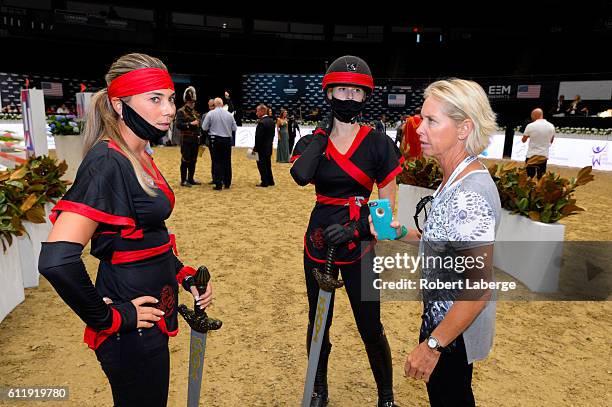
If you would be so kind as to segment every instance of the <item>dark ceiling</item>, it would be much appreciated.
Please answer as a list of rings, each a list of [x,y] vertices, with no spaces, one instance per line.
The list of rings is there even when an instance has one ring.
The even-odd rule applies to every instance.
[[[470,2],[466,1],[374,2],[345,1],[341,2],[251,2],[247,4],[226,1],[160,2],[130,0],[121,2],[86,0],[78,2],[51,0],[0,0],[0,38],[2,53],[0,71],[64,73],[100,79],[113,59],[127,52],[147,52],[162,58],[173,72],[191,75],[212,86],[218,83],[239,84],[241,74],[256,72],[322,73],[327,63],[339,55],[354,54],[366,58],[376,77],[399,78],[448,76],[572,76],[577,77],[612,76],[609,56],[612,39],[612,0],[576,1],[540,1]],[[152,21],[109,21],[89,15],[85,17],[62,12],[74,8],[76,3],[85,3],[104,8],[110,5],[148,10]],[[243,26],[236,31],[188,26],[175,23],[174,14],[237,17]],[[257,30],[257,20],[314,24],[323,27],[319,38]],[[337,36],[339,26],[367,28],[367,34]],[[48,3],[48,10],[30,10],[24,4]],[[419,43],[413,30],[419,30]]]

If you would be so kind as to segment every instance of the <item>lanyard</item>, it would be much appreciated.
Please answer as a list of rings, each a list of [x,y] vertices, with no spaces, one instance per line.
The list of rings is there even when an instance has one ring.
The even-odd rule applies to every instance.
[[[460,163],[452,173],[447,182],[444,186],[444,188],[439,187],[433,195],[434,199],[441,195],[447,188],[449,186],[453,183],[460,173],[464,171],[471,163],[477,160],[477,156],[469,156]]]

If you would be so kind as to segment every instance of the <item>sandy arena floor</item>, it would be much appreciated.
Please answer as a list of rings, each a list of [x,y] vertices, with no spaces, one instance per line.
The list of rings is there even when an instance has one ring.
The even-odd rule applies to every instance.
[[[179,148],[171,147],[156,149],[155,160],[176,192],[177,205],[168,225],[175,234],[183,263],[191,265],[208,265],[213,277],[215,300],[208,313],[224,321],[222,330],[209,335],[206,352],[202,406],[296,406],[300,403],[306,366],[305,336],[307,321],[307,305],[302,264],[302,238],[314,200],[313,186],[301,188],[294,184],[289,174],[289,164],[273,164],[277,187],[264,189],[254,187],[259,181],[255,163],[246,159],[244,148],[233,151],[234,182],[230,190],[214,191],[207,185],[186,189],[178,186]],[[499,302],[498,307],[495,344],[489,359],[475,364],[473,388],[479,406],[610,406],[612,307],[611,302]],[[93,352],[82,342],[83,324],[60,299],[45,279],[41,279],[40,287],[26,290],[26,300],[0,324],[0,384],[15,386],[69,386],[70,402],[60,404],[69,406],[112,406],[110,388]],[[332,334],[333,349],[329,374],[331,406],[375,406],[376,388],[345,294],[338,292]],[[383,321],[393,352],[396,400],[403,407],[428,405],[424,383],[402,377],[405,358],[417,343],[421,304],[417,302],[383,302]],[[612,240],[612,174],[598,172],[595,181],[577,191],[578,204],[587,212],[561,221],[567,226],[566,240]],[[169,406],[183,406],[186,402],[189,330],[181,320],[181,332],[169,342],[172,356]],[[210,160],[207,152],[198,165],[197,180],[210,181]],[[87,253],[85,260],[92,277],[97,267],[97,261]],[[2,406],[44,404],[0,402]],[[560,169],[564,175],[576,174],[578,169]],[[181,301],[190,303],[187,293],[181,292]]]

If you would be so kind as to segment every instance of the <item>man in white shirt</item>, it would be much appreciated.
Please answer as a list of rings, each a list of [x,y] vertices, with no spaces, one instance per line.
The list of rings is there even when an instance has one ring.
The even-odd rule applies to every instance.
[[[223,100],[215,97],[214,102],[215,109],[207,113],[202,124],[202,130],[207,131],[210,138],[211,144],[210,148],[214,150],[213,155],[213,173],[215,190],[222,190],[222,184],[226,188],[230,188],[232,179],[231,153],[232,141],[232,133],[238,129],[232,114],[223,109]]]
[[[522,140],[523,144],[529,140],[529,144],[526,159],[526,168],[528,176],[532,177],[536,175],[539,180],[546,171],[547,161],[549,154],[549,149],[554,139],[555,131],[554,125],[543,118],[543,111],[539,108],[535,108],[531,114],[532,122],[526,126]]]

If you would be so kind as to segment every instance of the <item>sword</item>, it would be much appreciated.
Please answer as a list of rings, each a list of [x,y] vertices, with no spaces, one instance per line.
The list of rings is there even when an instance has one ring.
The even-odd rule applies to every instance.
[[[188,385],[188,394],[187,407],[195,407],[199,406],[204,358],[207,334],[208,330],[218,330],[222,325],[221,321],[208,317],[205,311],[198,306],[196,301],[194,301],[194,311],[192,311],[184,304],[179,305],[178,310],[188,324],[191,328],[189,368]],[[205,266],[200,266],[197,271],[195,276],[196,286],[199,294],[203,294],[206,290],[211,275]]]
[[[313,269],[314,276],[320,286],[316,314],[314,321],[307,371],[302,403],[302,407],[309,407],[311,401],[315,378],[318,365],[331,298],[334,290],[343,286],[344,282],[338,279],[338,271],[334,270],[333,263],[335,256],[336,246],[328,246],[326,262],[323,273],[316,268]]]

